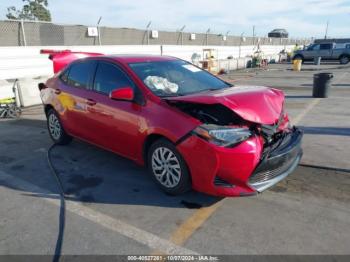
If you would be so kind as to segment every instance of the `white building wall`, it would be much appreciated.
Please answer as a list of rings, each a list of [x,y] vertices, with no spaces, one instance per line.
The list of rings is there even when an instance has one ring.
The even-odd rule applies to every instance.
[[[227,70],[234,70],[238,68],[245,68],[249,59],[256,50],[255,46],[202,46],[156,45],[114,45],[112,46],[55,46],[45,47],[41,46],[33,47],[0,47],[0,80],[14,79],[19,79],[20,93],[22,95],[21,100],[22,106],[27,106],[39,103],[37,88],[37,80],[43,81],[49,76],[53,74],[53,66],[47,55],[40,54],[40,49],[66,50],[93,52],[108,54],[142,54],[167,55],[177,57],[191,62],[192,54],[197,53],[203,57],[203,49],[214,49],[215,58],[221,60],[218,65]],[[286,46],[267,45],[259,47],[268,59],[275,59],[280,51],[284,49],[290,50],[294,46]],[[9,94],[12,90],[11,84],[0,81],[0,94]],[[234,58],[227,61],[228,57]]]

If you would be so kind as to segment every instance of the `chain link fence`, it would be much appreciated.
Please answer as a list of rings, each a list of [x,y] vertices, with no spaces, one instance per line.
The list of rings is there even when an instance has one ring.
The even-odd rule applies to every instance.
[[[311,39],[288,39],[260,37],[253,37],[225,36],[217,34],[195,33],[195,38],[192,33],[182,32],[158,31],[158,37],[154,37],[151,30],[144,30],[125,28],[100,27],[96,28],[99,33],[97,36],[89,36],[88,31],[88,26],[82,25],[67,25],[33,21],[6,20],[0,22],[0,46],[62,46],[85,45],[180,45],[227,46],[250,45],[292,45],[296,44],[303,45],[311,43]]]

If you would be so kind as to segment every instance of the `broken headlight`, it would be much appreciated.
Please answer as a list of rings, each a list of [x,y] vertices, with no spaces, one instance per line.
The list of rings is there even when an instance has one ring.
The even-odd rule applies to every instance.
[[[228,127],[213,125],[204,124],[196,128],[193,132],[197,135],[201,137],[214,144],[225,147],[230,147],[248,139],[248,138],[252,136],[252,132],[247,128],[242,128]]]

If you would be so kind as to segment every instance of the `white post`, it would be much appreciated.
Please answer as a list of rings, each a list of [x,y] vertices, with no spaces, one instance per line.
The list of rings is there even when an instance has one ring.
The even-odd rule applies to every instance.
[[[27,46],[25,33],[24,28],[24,22],[22,18],[21,21],[21,28],[23,39],[24,46]]]

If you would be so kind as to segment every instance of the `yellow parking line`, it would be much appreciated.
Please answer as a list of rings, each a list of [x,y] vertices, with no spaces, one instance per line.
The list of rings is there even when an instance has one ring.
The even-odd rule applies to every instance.
[[[223,203],[225,199],[222,200],[213,205],[209,207],[205,207],[198,210],[190,217],[179,226],[171,235],[169,240],[173,243],[180,246],[186,242],[196,230],[204,224],[209,218]],[[293,122],[295,124],[299,123],[303,117],[315,107],[319,103],[321,99],[318,98],[311,102],[305,109],[305,110],[296,117]]]
[[[204,207],[199,209],[195,212],[179,226],[171,234],[169,240],[172,243],[181,246],[193,235],[195,231],[203,225],[209,218],[223,203],[225,198],[208,207]],[[154,250],[150,255],[167,255],[158,250]]]
[[[294,119],[292,119],[293,124],[296,125],[301,121],[303,117],[315,107],[321,100],[320,98],[317,98],[308,105],[303,112],[302,112]]]
[[[223,204],[224,200],[224,198],[213,205],[206,207],[201,208],[198,210],[190,217],[179,226],[171,235],[169,240],[173,243],[179,245],[180,245],[184,244],[195,231],[208,220],[209,217]]]

